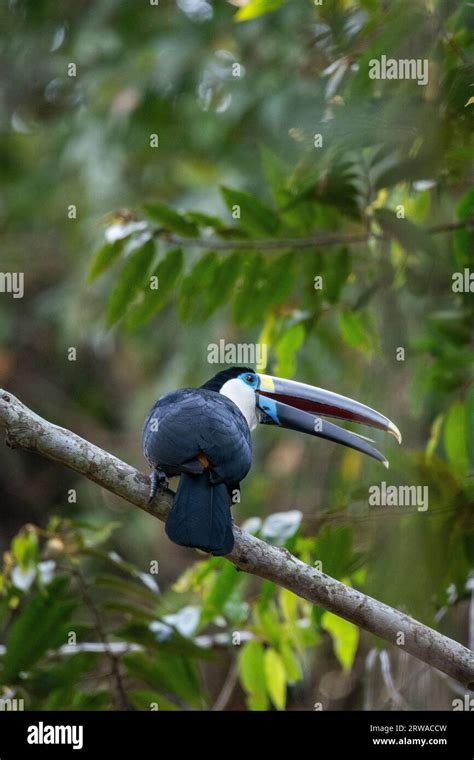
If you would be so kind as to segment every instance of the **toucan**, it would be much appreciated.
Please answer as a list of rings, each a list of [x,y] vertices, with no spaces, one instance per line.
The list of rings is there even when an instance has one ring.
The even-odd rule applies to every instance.
[[[180,480],[165,527],[168,537],[177,544],[200,549],[215,555],[225,555],[231,552],[234,545],[231,511],[232,503],[238,500],[241,482],[249,472],[252,462],[251,432],[258,424],[275,425],[333,441],[357,450],[374,458],[388,467],[388,461],[371,443],[369,439],[322,418],[329,417],[363,424],[391,433],[401,443],[401,435],[395,424],[378,412],[350,398],[313,386],[260,373],[245,367],[232,367],[219,372],[200,387],[179,389],[160,397],[146,417],[142,440],[144,454],[152,468],[150,501],[159,490],[168,488],[167,477],[180,475]]]

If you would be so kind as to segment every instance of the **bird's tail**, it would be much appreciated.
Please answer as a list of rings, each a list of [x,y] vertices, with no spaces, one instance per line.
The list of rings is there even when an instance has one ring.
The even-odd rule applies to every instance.
[[[211,485],[207,471],[199,476],[182,474],[171,511],[166,521],[165,529],[168,536],[172,541],[180,545],[201,549],[215,555],[226,555],[231,551],[234,545],[231,512],[231,500],[227,488],[224,484]]]

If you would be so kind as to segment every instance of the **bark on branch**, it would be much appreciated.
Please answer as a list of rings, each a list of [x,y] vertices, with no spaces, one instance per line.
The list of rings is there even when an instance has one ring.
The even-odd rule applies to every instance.
[[[235,548],[227,558],[240,570],[270,580],[303,598],[326,609],[387,641],[395,644],[404,639],[403,649],[412,655],[455,679],[470,689],[474,688],[474,657],[471,651],[459,643],[422,624],[409,616],[344,584],[300,561],[286,550],[272,546],[235,526]],[[11,394],[0,389],[0,427],[5,428],[9,447],[34,451],[77,472],[160,520],[164,520],[170,508],[174,494],[170,491],[156,497],[152,503],[148,505],[149,478],[124,462],[68,430],[49,423],[29,409]]]

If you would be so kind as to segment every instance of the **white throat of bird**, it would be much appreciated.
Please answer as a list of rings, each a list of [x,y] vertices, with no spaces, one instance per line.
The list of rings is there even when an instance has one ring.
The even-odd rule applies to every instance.
[[[233,378],[224,383],[219,392],[234,402],[238,407],[246,420],[250,430],[254,429],[258,423],[255,392],[251,387],[237,378]]]

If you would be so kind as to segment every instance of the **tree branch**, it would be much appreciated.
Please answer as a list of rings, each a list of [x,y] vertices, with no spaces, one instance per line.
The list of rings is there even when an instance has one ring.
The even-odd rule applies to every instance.
[[[407,652],[450,676],[469,688],[474,688],[474,658],[471,651],[457,642],[422,624],[407,615],[353,589],[300,561],[286,550],[272,546],[234,526],[235,546],[228,558],[239,570],[270,580],[303,598],[330,611],[391,643],[399,644]],[[69,431],[48,422],[30,410],[7,391],[0,390],[0,426],[6,429],[8,446],[34,451],[83,475],[99,485],[161,520],[165,520],[175,495],[170,490],[158,496],[148,505],[149,478],[114,456]]]
[[[271,239],[254,239],[244,240],[240,239],[196,238],[185,238],[174,234],[164,229],[159,229],[154,232],[154,237],[162,239],[171,244],[181,247],[199,247],[217,251],[257,250],[276,250],[314,248],[337,245],[351,245],[361,243],[366,243],[372,238],[391,239],[387,233],[377,235],[371,232],[359,234],[331,233],[323,235],[319,233],[308,237]],[[425,230],[426,234],[434,235],[452,232],[459,229],[474,227],[474,219],[467,219],[461,221],[441,224],[430,227]]]

